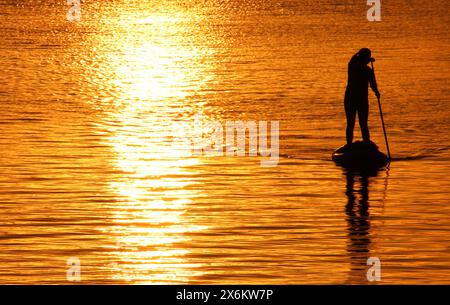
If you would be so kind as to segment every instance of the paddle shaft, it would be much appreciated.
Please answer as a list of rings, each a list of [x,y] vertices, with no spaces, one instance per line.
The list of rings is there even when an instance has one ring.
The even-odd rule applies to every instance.
[[[381,98],[377,96],[378,103],[379,109],[382,125],[383,130],[385,139],[385,141],[387,149],[388,157],[390,161],[391,159],[390,151],[389,147],[386,130],[385,127],[383,116],[380,99]],[[373,64],[373,60],[371,63],[371,65],[374,75],[374,79],[375,77],[375,72]]]

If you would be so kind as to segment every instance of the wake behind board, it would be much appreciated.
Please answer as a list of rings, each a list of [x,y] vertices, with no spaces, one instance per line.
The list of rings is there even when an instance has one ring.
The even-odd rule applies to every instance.
[[[377,145],[373,142],[367,143],[369,142],[356,141],[350,145],[346,145],[339,148],[332,154],[332,160],[337,164],[344,167],[351,168],[371,169],[375,168],[379,168],[384,166],[390,162],[387,156],[379,150]]]

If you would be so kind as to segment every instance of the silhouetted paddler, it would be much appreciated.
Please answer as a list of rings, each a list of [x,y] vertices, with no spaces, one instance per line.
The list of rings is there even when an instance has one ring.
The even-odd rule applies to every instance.
[[[368,99],[368,87],[369,83],[378,98],[380,95],[377,86],[373,70],[367,65],[375,60],[371,56],[371,52],[368,48],[363,48],[352,57],[348,65],[348,79],[344,102],[347,120],[346,137],[347,144],[350,145],[353,141],[353,132],[357,113],[358,117],[363,139],[366,142],[370,142],[370,136],[368,126],[368,114],[369,110]]]

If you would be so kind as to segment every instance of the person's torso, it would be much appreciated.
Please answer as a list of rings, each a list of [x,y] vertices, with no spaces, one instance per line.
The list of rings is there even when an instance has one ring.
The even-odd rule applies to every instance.
[[[369,80],[370,68],[365,65],[362,65],[352,58],[348,65],[348,73],[347,92],[352,95],[364,97],[368,97],[368,88]]]

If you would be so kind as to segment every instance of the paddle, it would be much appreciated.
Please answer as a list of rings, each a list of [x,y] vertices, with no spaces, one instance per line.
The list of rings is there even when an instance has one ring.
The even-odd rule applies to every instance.
[[[385,127],[382,110],[381,105],[380,98],[381,97],[377,96],[378,104],[379,105],[379,109],[382,125],[383,130],[386,144],[388,155],[388,159],[390,162],[391,158],[390,151],[388,141],[386,132]],[[373,61],[371,61],[371,65],[374,75],[374,79],[375,77],[375,72],[374,68]]]

